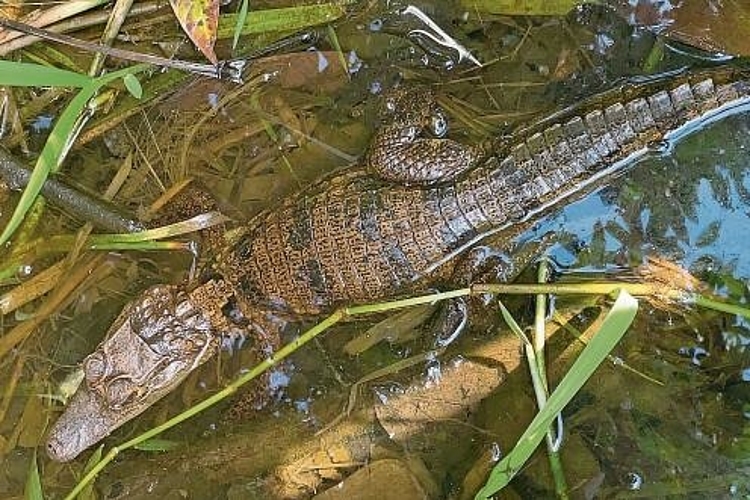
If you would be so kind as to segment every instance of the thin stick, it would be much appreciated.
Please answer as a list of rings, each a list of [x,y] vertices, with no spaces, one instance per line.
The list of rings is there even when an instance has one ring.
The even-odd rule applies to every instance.
[[[128,13],[132,7],[134,0],[117,0],[113,8],[109,17],[103,33],[101,37],[101,45],[111,47],[127,17]],[[97,51],[89,69],[89,75],[93,77],[99,76],[104,65],[105,55]]]
[[[109,17],[109,12],[105,11],[96,11],[71,18],[46,26],[47,31],[58,33],[66,33],[105,23]],[[38,36],[28,35],[19,36],[20,32],[10,32],[16,37],[6,41],[0,42],[0,57],[9,53],[31,45],[41,39]],[[140,2],[132,7],[128,14],[128,17],[135,17],[141,15],[152,14],[163,8],[168,6],[168,3],[160,0]],[[148,19],[153,22],[153,15]]]
[[[163,67],[172,68],[216,78],[221,78],[223,68],[222,64],[217,66],[174,59],[169,59],[153,55],[124,50],[78,39],[64,34],[56,33],[5,18],[0,17],[0,26],[15,30],[51,41],[64,44],[75,48],[90,52],[97,53],[121,59]]]
[[[706,297],[702,295],[695,295],[692,299],[696,305],[721,312],[742,316],[748,319],[748,308],[739,305],[723,302]]]
[[[654,287],[646,283],[608,282],[588,282],[582,283],[560,284],[556,283],[540,284],[478,284],[472,286],[472,293],[491,293],[516,295],[521,294],[548,294],[573,295],[609,295],[620,289],[624,289],[630,294],[636,296],[646,296],[655,294]]]

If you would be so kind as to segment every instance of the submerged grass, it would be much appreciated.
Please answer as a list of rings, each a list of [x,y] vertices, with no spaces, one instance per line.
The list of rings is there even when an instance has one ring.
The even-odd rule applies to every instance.
[[[42,500],[44,499],[37,460],[36,452],[34,452],[29,466],[24,492],[24,498],[27,500]]]
[[[102,234],[88,235],[82,243],[82,249],[105,251],[131,251],[135,250],[146,251],[158,250],[163,251],[192,251],[192,243],[180,241],[161,241],[161,240],[202,230],[224,223],[229,219],[219,212],[208,212],[180,222],[152,229],[131,233]],[[74,248],[77,243],[77,235],[57,235],[32,241],[28,243],[17,247],[0,268],[0,283],[16,276],[19,266],[28,265],[43,256],[69,251]],[[0,309],[2,302],[0,298]]]
[[[301,5],[293,7],[253,11],[248,13],[228,14],[220,17],[217,35],[218,39],[235,38],[238,30],[241,35],[258,34],[272,32],[291,32],[331,22],[339,18],[345,14],[347,4],[352,2],[341,1],[309,5]]]
[[[106,256],[101,254],[83,256],[74,266],[68,266],[64,273],[65,279],[59,281],[51,294],[47,296],[42,304],[31,318],[15,326],[0,337],[0,359],[4,358],[8,353],[32,334],[42,322],[46,321],[50,316],[78,290],[88,283],[102,279],[113,271],[113,266],[106,262]]]

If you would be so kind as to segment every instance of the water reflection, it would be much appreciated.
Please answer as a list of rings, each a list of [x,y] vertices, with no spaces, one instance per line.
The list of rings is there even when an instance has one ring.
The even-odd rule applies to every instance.
[[[635,328],[618,349],[627,363],[665,383],[660,387],[620,373],[597,377],[584,393],[597,402],[572,413],[573,427],[592,446],[607,449],[599,458],[610,457],[612,462],[601,467],[607,476],[600,494],[613,493],[621,488],[642,490],[648,495],[678,491],[674,481],[686,483],[686,491],[696,491],[697,484],[708,481],[708,470],[718,474],[710,480],[714,488],[729,488],[734,467],[726,458],[747,457],[747,429],[748,362],[747,347],[750,342],[750,325],[743,319],[716,316],[692,307],[684,318],[656,311],[642,312]],[[750,234],[750,113],[736,114],[680,140],[670,151],[641,160],[623,176],[537,225],[524,239],[533,239],[550,232],[556,232],[556,243],[547,251],[557,263],[570,269],[603,269],[636,265],[647,255],[659,255],[678,262],[711,285],[716,293],[747,304],[750,263],[746,234]],[[648,475],[633,471],[635,464]]]
[[[750,232],[750,157],[746,154],[750,144],[750,114],[745,113],[729,117],[679,141],[671,152],[641,160],[631,167],[628,173],[593,195],[569,206],[534,229],[534,235],[555,231],[561,241],[550,252],[557,262],[567,266],[579,267],[637,263],[643,254],[657,254],[681,261],[686,267],[698,271],[732,271],[738,279],[750,278],[750,256],[745,239],[737,236]]]

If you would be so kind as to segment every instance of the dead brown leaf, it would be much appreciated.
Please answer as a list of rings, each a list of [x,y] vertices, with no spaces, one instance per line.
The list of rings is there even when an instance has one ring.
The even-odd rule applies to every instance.
[[[683,2],[679,8],[675,10],[674,23],[670,30],[670,35],[681,40],[709,51],[719,51],[739,55],[750,55],[750,3],[744,1],[706,2]]]

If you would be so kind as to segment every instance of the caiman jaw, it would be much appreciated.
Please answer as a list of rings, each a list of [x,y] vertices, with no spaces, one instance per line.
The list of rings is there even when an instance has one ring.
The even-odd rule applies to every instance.
[[[57,461],[72,460],[85,449],[99,441],[121,425],[141,413],[180,384],[188,374],[217,352],[219,339],[205,311],[198,307],[185,290],[176,286],[158,285],[151,288],[124,309],[111,328],[106,338],[84,362],[85,381],[77,391],[63,414],[52,428],[46,445],[50,458]]]

